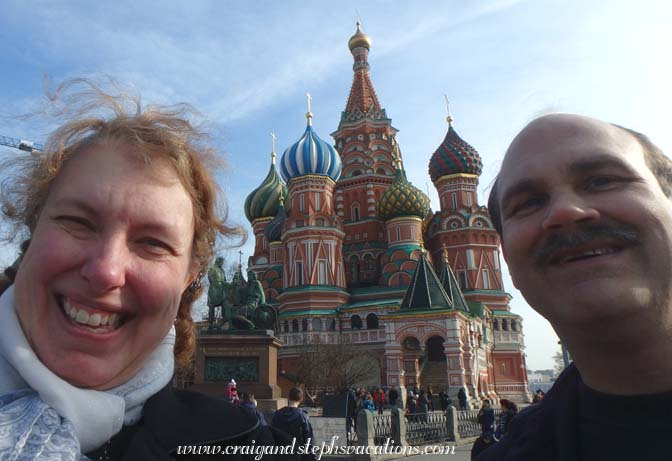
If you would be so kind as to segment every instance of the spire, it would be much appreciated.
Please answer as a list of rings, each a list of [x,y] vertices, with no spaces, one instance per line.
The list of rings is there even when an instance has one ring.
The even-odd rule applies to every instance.
[[[353,69],[354,71],[354,78],[344,113],[348,120],[355,120],[367,116],[374,118],[386,118],[385,114],[381,107],[371,82],[369,73],[368,54],[371,44],[371,39],[361,31],[360,23],[358,20],[356,33],[349,39],[349,47],[353,55],[354,61]]]
[[[307,117],[307,125],[309,126],[313,125],[312,124],[311,101],[312,99],[311,95],[307,92],[305,94],[306,98],[307,108],[306,119]]]
[[[442,309],[452,309],[453,305],[448,295],[442,286],[437,276],[427,258],[425,250],[421,256],[417,263],[417,267],[400,308],[402,310],[414,309],[417,310]]]
[[[441,272],[440,282],[444,290],[447,294],[452,304],[456,310],[460,310],[469,313],[470,311],[467,302],[464,297],[453,272],[448,262],[448,251],[444,243],[442,250],[443,268]]]
[[[275,165],[276,154],[275,151],[275,145],[276,137],[273,131],[272,133],[271,131],[270,135],[272,139],[272,146],[271,159],[272,165]]]
[[[446,103],[447,117],[446,119],[448,123],[449,127],[453,127],[452,126],[453,119],[450,113],[449,101],[447,95],[444,94],[444,96]]]

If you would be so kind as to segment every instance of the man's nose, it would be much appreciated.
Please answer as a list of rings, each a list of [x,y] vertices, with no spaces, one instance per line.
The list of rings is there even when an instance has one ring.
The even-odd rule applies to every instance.
[[[542,225],[546,229],[556,229],[576,224],[593,220],[599,218],[599,212],[591,203],[575,193],[571,192],[567,192],[558,195],[552,199]]]
[[[104,293],[117,288],[122,287],[125,283],[125,277],[129,259],[129,251],[124,238],[118,236],[102,237],[92,246],[85,263],[82,267],[81,272],[82,277],[88,282],[95,293]]]

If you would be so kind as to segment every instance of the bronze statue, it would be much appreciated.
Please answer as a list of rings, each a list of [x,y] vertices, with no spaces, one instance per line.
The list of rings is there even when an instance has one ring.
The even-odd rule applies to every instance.
[[[208,271],[208,278],[210,282],[210,287],[208,291],[209,322],[208,331],[221,331],[223,324],[227,324],[229,330],[273,329],[277,318],[277,312],[274,307],[267,305],[263,287],[254,271],[248,271],[248,282],[244,280],[240,266],[238,271],[234,275],[231,283],[227,283],[222,267],[223,258],[218,257],[214,266]],[[219,325],[216,319],[215,309],[218,305],[222,308],[221,321]]]
[[[228,291],[228,286],[223,268],[224,259],[221,257],[217,257],[214,265],[210,267],[207,276],[208,276],[209,286],[207,295],[208,315],[209,324],[214,326],[215,318],[215,313],[216,307],[220,307],[223,310],[226,303],[226,295]]]

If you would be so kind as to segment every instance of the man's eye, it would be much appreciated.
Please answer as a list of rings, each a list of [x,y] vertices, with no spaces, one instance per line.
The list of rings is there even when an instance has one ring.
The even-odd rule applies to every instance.
[[[539,196],[535,196],[523,200],[513,206],[510,211],[509,216],[519,215],[531,212],[544,204],[544,198]]]
[[[594,176],[587,179],[586,184],[586,189],[603,189],[608,188],[616,183],[621,182],[621,179],[613,176]]]

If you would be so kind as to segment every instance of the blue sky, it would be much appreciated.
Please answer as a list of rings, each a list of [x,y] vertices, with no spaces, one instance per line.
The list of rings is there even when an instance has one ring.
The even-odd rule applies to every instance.
[[[485,165],[478,192],[483,203],[507,145],[528,120],[550,111],[577,112],[611,121],[644,132],[667,153],[672,151],[669,109],[672,105],[672,62],[668,46],[672,41],[672,7],[664,1],[513,0],[489,1],[341,1],[337,2],[275,1],[119,1],[113,2],[0,0],[0,89],[0,135],[43,142],[49,126],[15,116],[35,110],[42,99],[43,77],[47,74],[55,83],[69,77],[108,74],[136,90],[146,103],[191,103],[206,117],[215,143],[227,156],[230,170],[219,181],[229,200],[232,220],[248,226],[241,208],[247,194],[260,183],[268,169],[272,130],[276,133],[279,153],[299,138],[305,127],[305,91],[311,92],[314,128],[325,141],[336,128],[352,82],[352,58],[346,45],[359,14],[365,32],[374,40],[369,58],[373,83],[380,101],[396,128],[409,180],[425,191],[428,185],[435,210],[438,198],[427,174],[428,161],[446,133],[444,93],[449,97],[456,131],[479,151]],[[506,274],[505,287],[514,297],[512,308],[524,317],[529,368],[550,368],[558,340],[548,323],[529,308]],[[12,247],[0,250],[0,263],[10,263],[15,256]],[[22,152],[0,148],[0,160]],[[243,249],[245,260],[253,248],[249,242]],[[238,259],[232,251],[228,260]]]

